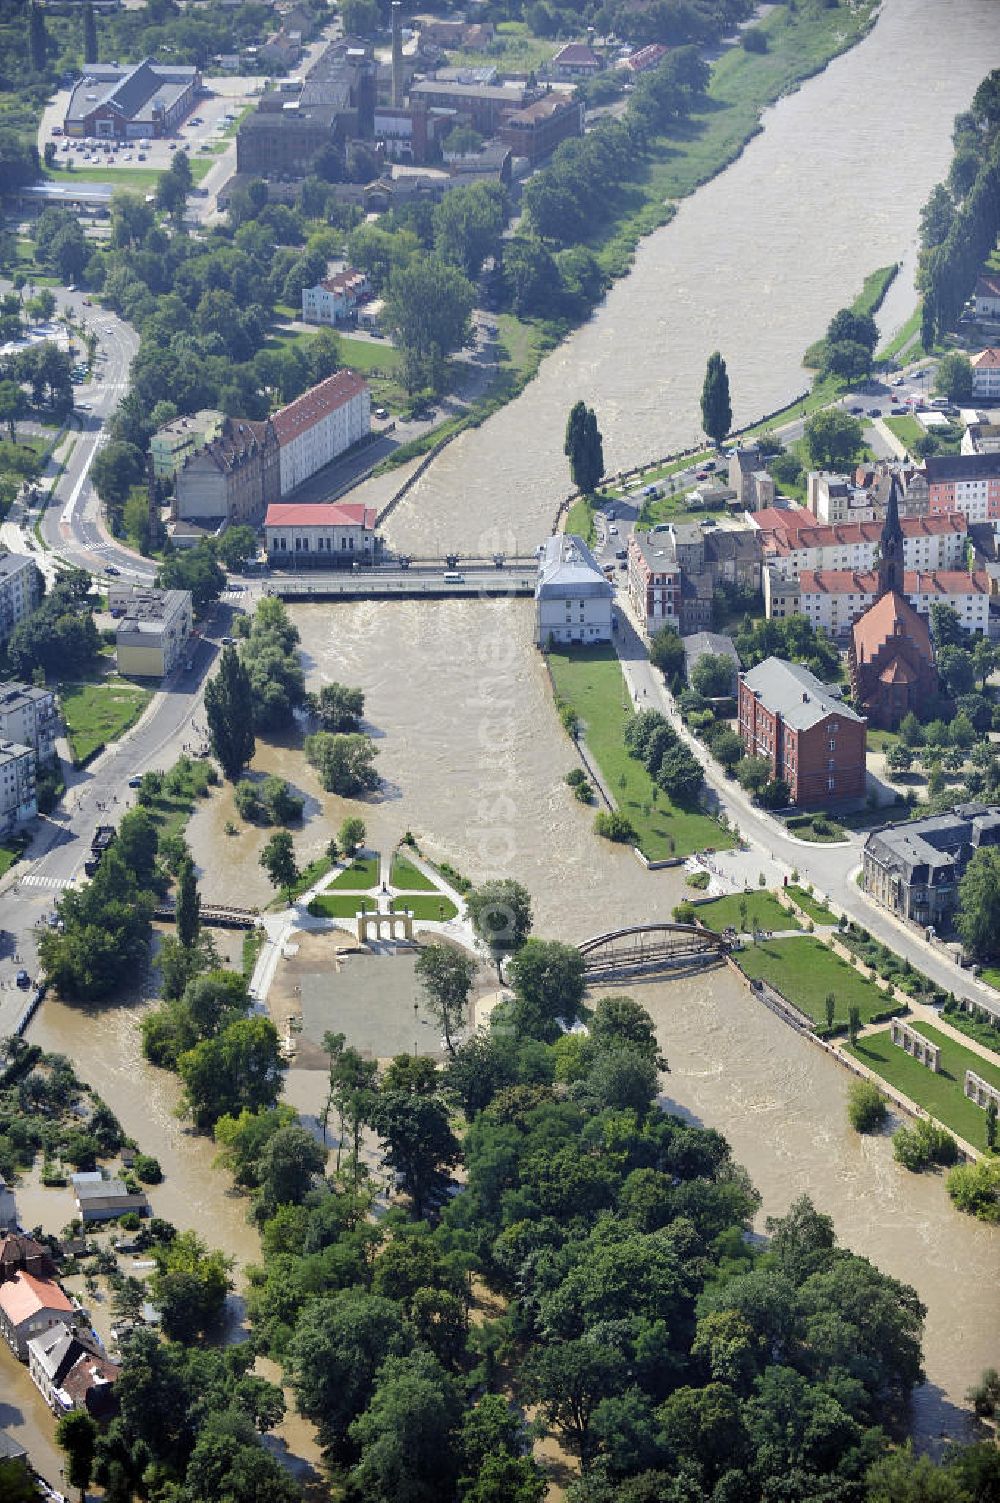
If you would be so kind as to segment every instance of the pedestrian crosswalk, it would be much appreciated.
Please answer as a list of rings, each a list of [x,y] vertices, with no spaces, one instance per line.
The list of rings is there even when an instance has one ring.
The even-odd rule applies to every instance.
[[[19,879],[22,886],[33,886],[54,889],[63,889],[71,885],[74,879],[67,877],[59,877],[33,873],[24,876]]]

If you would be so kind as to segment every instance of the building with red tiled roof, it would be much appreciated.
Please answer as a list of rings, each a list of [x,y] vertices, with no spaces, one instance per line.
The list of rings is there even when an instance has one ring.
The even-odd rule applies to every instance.
[[[0,1334],[20,1359],[26,1359],[28,1340],[56,1324],[70,1325],[77,1312],[69,1298],[54,1281],[19,1270],[14,1278],[0,1285]]]
[[[310,477],[370,433],[371,391],[363,378],[348,370],[341,370],[321,382],[275,413],[271,419],[279,448],[280,495],[283,499]]]
[[[984,317],[993,318],[1000,315],[1000,276],[984,274],[978,277],[975,289],[975,310],[977,317]]]
[[[620,65],[631,74],[636,75],[649,71],[659,65],[669,50],[666,46],[658,43],[651,43],[632,52]]]
[[[324,279],[314,286],[302,289],[302,319],[306,322],[330,326],[351,319],[359,307],[371,295],[371,287],[366,273],[351,268],[347,268],[333,276]]]
[[[853,625],[848,656],[853,699],[872,725],[893,730],[909,712],[924,712],[939,697],[940,689],[928,624],[902,592],[906,589],[903,565],[903,538],[897,507],[897,486],[890,490],[877,577],[878,598]]]
[[[584,106],[565,92],[553,91],[515,111],[507,114],[498,133],[500,141],[509,148],[514,156],[525,158],[534,163],[551,154],[564,139],[583,134]]]
[[[764,534],[764,561],[773,563],[784,577],[796,576],[805,570],[871,570],[876,564],[883,523],[873,520],[818,524],[809,512],[770,509],[751,518]],[[968,532],[966,519],[960,511],[901,519],[904,565],[907,570],[944,570],[961,568],[965,560]]]
[[[277,568],[351,568],[354,564],[371,565],[377,556],[380,544],[375,536],[376,512],[374,508],[354,503],[276,503],[268,508],[264,524],[266,552],[270,564]]]
[[[564,81],[573,81],[577,79],[593,77],[605,67],[604,58],[586,43],[566,43],[553,57],[550,64],[550,72],[554,78]]]
[[[1000,348],[990,347],[971,357],[970,362],[972,369],[972,394],[974,399],[992,401],[1000,398]]]

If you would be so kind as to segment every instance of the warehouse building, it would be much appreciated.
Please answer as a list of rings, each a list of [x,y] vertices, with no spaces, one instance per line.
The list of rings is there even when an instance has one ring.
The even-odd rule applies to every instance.
[[[171,136],[193,108],[201,88],[201,75],[196,67],[165,64],[146,58],[136,64],[122,67],[111,63],[87,63],[84,76],[73,90],[64,120],[64,133],[68,137],[133,140]]]

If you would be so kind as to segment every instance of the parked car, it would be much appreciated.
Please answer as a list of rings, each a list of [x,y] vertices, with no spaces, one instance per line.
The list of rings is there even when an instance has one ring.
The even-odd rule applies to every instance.
[[[374,409],[374,414],[377,418],[385,420],[389,417],[389,410],[383,406],[379,406]]]
[[[28,989],[31,984],[30,976],[24,968],[17,970],[16,979],[16,983],[19,988],[24,989]]]
[[[617,536],[619,532],[617,526],[612,525],[609,529],[609,534],[612,536]]]
[[[615,556],[617,560],[623,560],[627,558],[627,551],[625,548],[621,548],[616,551]]]
[[[224,646],[235,646],[236,639],[231,635],[224,635],[221,639],[221,644]]]
[[[868,416],[875,418],[880,418],[882,415],[881,409],[877,407],[868,409]]]
[[[849,413],[853,415],[863,415],[864,410],[861,405],[853,405],[848,408]]]
[[[128,787],[131,789],[137,789],[141,786],[142,780],[141,775],[135,774],[128,778]]]
[[[105,570],[106,574],[112,576],[118,576],[121,574],[121,570],[116,566],[112,564],[108,564]]]

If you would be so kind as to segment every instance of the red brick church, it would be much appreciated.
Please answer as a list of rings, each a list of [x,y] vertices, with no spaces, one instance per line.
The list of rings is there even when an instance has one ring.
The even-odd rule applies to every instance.
[[[881,540],[878,568],[879,592],[874,603],[853,625],[849,650],[849,671],[854,702],[871,726],[895,730],[905,715],[912,711],[919,715],[940,692],[932,642],[927,624],[903,595],[904,547],[898,507],[900,487],[897,476],[892,476]]]

